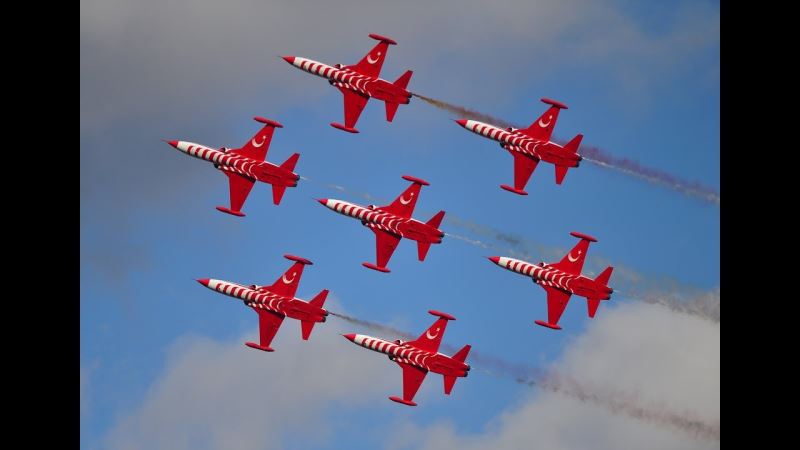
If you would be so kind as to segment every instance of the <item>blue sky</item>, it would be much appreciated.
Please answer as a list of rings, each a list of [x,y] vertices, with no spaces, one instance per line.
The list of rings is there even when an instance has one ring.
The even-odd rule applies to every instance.
[[[336,198],[366,204],[360,192],[390,201],[407,186],[403,173],[427,179],[414,217],[425,220],[442,208],[450,215],[564,251],[574,245],[570,230],[598,237],[590,252],[656,280],[667,277],[705,291],[719,286],[719,207],[587,163],[569,172],[562,186],[556,186],[552,166],[540,164],[522,198],[498,188],[513,181],[512,158],[496,144],[468,132],[449,120],[459,118],[416,99],[399,109],[393,124],[385,122],[383,105],[371,100],[360,119],[356,136],[329,127],[328,123],[342,120],[342,95],[320,79],[294,69],[276,56],[290,54],[332,63],[356,63],[374,43],[366,34],[381,33],[399,41],[390,50],[381,76],[392,81],[408,68],[415,70],[409,90],[527,125],[546,109],[540,96],[566,102],[554,135],[565,139],[583,132],[585,143],[719,190],[719,3],[680,2],[668,8],[660,3],[618,2],[515,3],[445,2],[439,5],[344,2],[340,7],[284,2],[265,4],[180,1],[167,6],[121,1],[81,3],[81,448],[237,448],[218,433],[238,411],[223,395],[207,403],[220,411],[219,419],[176,419],[190,399],[172,396],[179,372],[193,397],[255,381],[264,398],[252,411],[265,422],[280,423],[282,411],[299,417],[266,438],[240,432],[242,448],[416,448],[440,441],[386,443],[388,433],[397,428],[432,434],[429,425],[448,427],[461,440],[498,430],[517,409],[538,401],[539,391],[475,371],[444,397],[439,376],[429,376],[416,398],[419,408],[403,408],[385,398],[402,392],[401,371],[386,359],[353,346],[337,333],[362,330],[332,318],[316,328],[309,342],[301,342],[299,324],[287,319],[274,341],[275,354],[266,354],[243,347],[243,340],[257,337],[256,315],[233,300],[204,289],[192,280],[207,277],[257,284],[272,283],[289,265],[283,253],[301,255],[316,263],[305,271],[298,295],[307,300],[325,287],[331,290],[329,309],[417,333],[432,323],[431,307],[456,315],[443,342],[456,347],[471,342],[475,351],[531,366],[547,367],[568,360],[574,348],[627,308],[658,308],[617,297],[601,305],[596,320],[586,318],[585,300],[573,297],[556,332],[532,324],[546,317],[545,292],[527,280],[496,267],[483,257],[501,253],[448,237],[419,264],[414,242],[402,240],[385,275],[363,268],[359,263],[374,260],[374,236],[368,229],[317,204],[313,198]],[[256,114],[283,122],[273,138],[267,160],[278,164],[297,150],[301,155],[296,172],[310,179],[287,191],[280,207],[273,206],[268,185],[255,185],[240,219],[217,212],[213,206],[228,204],[227,179],[207,163],[184,156],[159,139],[182,139],[214,146],[239,147],[257,131]],[[219,377],[192,389],[202,378],[192,367],[219,369]],[[441,229],[474,239],[488,239],[446,221]],[[298,401],[270,402],[276,388],[298,393]],[[700,388],[690,378],[673,385],[677,393]],[[162,414],[179,423],[153,428],[150,421]],[[318,395],[302,397],[319,388],[329,370],[334,381]],[[664,322],[697,320],[663,310]],[[656,429],[667,449],[680,439]],[[630,338],[652,332],[633,321]],[[696,326],[717,337],[719,322]],[[349,193],[325,188],[328,183],[345,186]]]

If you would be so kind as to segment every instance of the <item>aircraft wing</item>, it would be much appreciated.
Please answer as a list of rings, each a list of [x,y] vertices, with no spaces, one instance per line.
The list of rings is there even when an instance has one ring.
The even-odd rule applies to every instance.
[[[413,183],[389,205],[378,207],[382,210],[404,218],[410,218],[413,214],[421,189],[422,185],[420,182],[411,182]],[[413,177],[404,176],[404,179],[418,180]],[[424,180],[420,180],[419,181],[427,183]]]
[[[367,76],[377,78],[380,74],[382,66],[385,60],[389,45],[394,45],[395,42],[387,38],[380,36],[369,36],[381,41],[374,47],[357,63],[347,67],[354,71]]]
[[[571,234],[581,239],[568,254],[563,257],[562,260],[550,266],[574,275],[580,275],[582,270],[590,243],[595,239],[590,236],[587,236],[573,232]]]
[[[560,107],[553,105],[526,129],[520,129],[519,131],[532,138],[544,141],[549,141],[555,127],[558,118]]]
[[[444,318],[439,318],[424,332],[420,335],[418,339],[414,341],[407,342],[407,344],[413,346],[418,349],[434,353],[438,351],[445,332],[448,320]]]
[[[418,391],[428,372],[427,370],[402,362],[396,362],[403,369],[403,400],[407,402],[412,402],[415,395]]]
[[[283,126],[276,122],[271,120],[260,118],[256,118],[263,123],[266,123],[245,145],[238,149],[231,150],[230,153],[235,154],[254,159],[258,161],[264,161],[266,157],[274,131],[276,126]]]
[[[510,152],[514,158],[514,188],[520,191],[523,191],[532,174],[536,168],[539,161],[514,151],[510,151]]]
[[[348,128],[354,129],[359,118],[369,99],[369,97],[355,92],[351,90],[340,87],[339,90],[344,94],[344,106],[345,126]]]
[[[296,261],[281,277],[280,277],[270,286],[265,289],[274,294],[290,297],[294,297],[299,285],[306,262],[306,260]]]
[[[269,348],[272,341],[279,329],[285,316],[273,312],[268,310],[257,308],[253,308],[259,314],[259,323],[260,345],[265,348]]]
[[[572,294],[550,286],[543,286],[547,294],[548,321],[550,325],[557,325],[558,322],[566,307]]]
[[[377,267],[385,268],[398,245],[401,239],[400,237],[382,230],[371,228],[376,236],[376,245]]]
[[[238,212],[240,211],[252,188],[256,180],[254,180],[234,172],[222,171],[229,177],[230,205],[231,210]]]

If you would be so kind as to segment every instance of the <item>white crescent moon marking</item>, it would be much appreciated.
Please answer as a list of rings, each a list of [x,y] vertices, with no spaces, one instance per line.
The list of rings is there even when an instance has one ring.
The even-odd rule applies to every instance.
[[[545,128],[549,126],[551,124],[552,120],[552,116],[549,116],[548,118],[548,122],[545,124],[541,118],[538,123],[540,127]]]
[[[258,148],[264,145],[264,144],[266,140],[266,136],[263,136],[261,143],[256,144],[256,140],[255,136],[251,141],[251,143],[254,147]]]
[[[413,199],[413,192],[412,194],[412,198],[407,200],[403,197],[400,198],[400,203],[404,205],[408,205]]]
[[[373,64],[374,64],[379,61],[381,54],[381,52],[378,52],[376,58],[373,60],[371,55],[368,55],[367,58],[368,63]]]
[[[437,334],[432,336],[430,333],[430,331],[426,332],[426,336],[427,338],[432,340],[438,337],[440,328],[437,328],[436,330]]]
[[[581,252],[580,250],[578,253],[578,257],[573,257],[570,252],[570,254],[568,254],[568,259],[569,261],[574,263],[575,262],[579,259]]]
[[[294,281],[296,277],[295,278],[296,273],[294,273],[292,274],[292,278],[291,280],[287,280],[286,275],[283,275],[282,277],[282,281],[286,284],[290,284]]]

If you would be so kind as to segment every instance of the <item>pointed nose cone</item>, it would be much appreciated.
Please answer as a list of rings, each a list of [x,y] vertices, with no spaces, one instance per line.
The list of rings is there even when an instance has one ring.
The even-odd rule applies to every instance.
[[[496,264],[499,264],[500,257],[498,256],[491,256],[493,257],[488,257],[489,260]]]
[[[466,127],[467,121],[467,119],[458,119],[460,120],[455,120],[456,123],[463,127]]]
[[[327,206],[328,200],[329,199],[317,199],[317,201],[321,204],[325,206]]]
[[[209,283],[209,279],[197,279],[196,281],[202,285],[206,287],[208,287]]]
[[[348,334],[342,334],[342,336],[349,340],[349,341],[354,342],[356,335],[355,333],[352,333]]]
[[[295,56],[283,56],[282,58],[288,63],[293,65],[295,60]]]
[[[168,144],[175,148],[177,148],[178,144],[179,141],[175,140],[166,141],[166,140],[164,141],[168,143]]]

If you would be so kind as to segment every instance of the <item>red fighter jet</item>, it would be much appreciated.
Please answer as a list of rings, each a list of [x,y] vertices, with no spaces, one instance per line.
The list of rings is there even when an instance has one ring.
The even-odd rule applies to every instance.
[[[355,126],[370,97],[386,102],[386,120],[391,123],[399,105],[409,103],[412,94],[406,89],[413,72],[409,69],[393,83],[379,77],[389,45],[396,45],[395,40],[376,34],[369,34],[370,38],[381,41],[355,65],[347,66],[339,64],[331,66],[312,60],[300,57],[290,56],[283,57],[288,63],[300,69],[328,80],[330,84],[338,88],[344,94],[344,108],[345,124],[331,123],[333,127],[352,133],[359,133]]]
[[[373,204],[366,207],[335,199],[317,199],[321,204],[343,215],[358,219],[376,234],[377,265],[368,262],[362,263],[365,267],[385,273],[391,272],[386,266],[400,241],[404,237],[417,241],[419,261],[424,261],[431,244],[441,243],[444,233],[438,229],[446,211],[441,211],[432,217],[428,222],[424,223],[411,218],[422,186],[430,184],[426,181],[415,177],[404,175],[402,178],[413,183],[389,205],[377,207]]]
[[[542,262],[537,265],[512,258],[495,256],[489,257],[492,262],[506,269],[532,278],[533,282],[543,287],[547,293],[548,321],[535,320],[535,324],[558,330],[562,329],[557,323],[566,307],[572,294],[587,298],[588,312],[589,317],[593,318],[601,300],[608,300],[613,290],[607,285],[614,267],[609,266],[594,280],[581,275],[582,269],[590,242],[596,242],[596,238],[573,231],[571,235],[582,239],[560,262],[553,264]]]
[[[514,157],[514,187],[503,184],[501,188],[520,195],[528,195],[524,189],[530,177],[540,161],[544,161],[555,165],[555,173],[556,183],[560,185],[570,167],[578,167],[582,158],[577,152],[583,135],[579,134],[563,147],[549,140],[551,136],[557,120],[560,109],[568,109],[565,104],[542,97],[541,101],[551,105],[549,109],[526,129],[504,128],[477,121],[464,119],[456,120],[459,125],[472,132],[496,141]]]
[[[302,274],[305,265],[312,265],[312,261],[292,255],[284,255],[284,257],[295,262],[287,271],[270,286],[261,286],[255,285],[246,286],[226,281],[213,279],[197,279],[199,283],[210,289],[244,301],[245,305],[254,309],[259,317],[260,343],[246,342],[247,347],[269,352],[275,351],[269,346],[286,316],[301,321],[302,339],[308,340],[315,324],[319,322],[325,322],[328,313],[323,306],[329,291],[324,289],[308,303],[294,297],[299,284]]]
[[[223,147],[217,150],[191,142],[173,140],[168,142],[171,146],[188,155],[210,162],[229,177],[230,197],[230,207],[216,206],[219,211],[241,217],[245,216],[241,209],[255,182],[259,181],[271,184],[273,189],[273,200],[275,205],[279,204],[287,187],[295,187],[300,177],[293,171],[300,155],[294,152],[280,167],[265,161],[274,130],[283,127],[279,122],[261,117],[254,117],[255,120],[266,125],[242,147],[237,149],[230,149]]]
[[[470,344],[466,345],[451,357],[437,353],[446,327],[449,320],[456,320],[452,315],[429,309],[429,313],[440,318],[415,341],[405,342],[399,339],[392,342],[369,336],[357,334],[343,334],[345,338],[356,344],[374,351],[388,355],[389,359],[394,361],[403,369],[403,398],[392,396],[388,398],[393,401],[410,406],[417,406],[413,399],[428,372],[432,372],[444,375],[444,392],[449,396],[458,377],[466,377],[470,369],[469,365],[464,362],[471,348]]]

